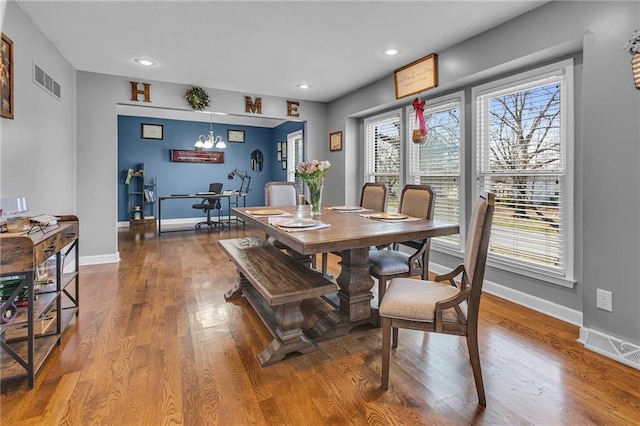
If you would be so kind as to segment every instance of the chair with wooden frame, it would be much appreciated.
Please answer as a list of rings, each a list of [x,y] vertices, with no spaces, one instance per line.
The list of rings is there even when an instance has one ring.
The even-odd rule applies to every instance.
[[[373,182],[368,182],[363,185],[360,200],[360,207],[377,212],[385,212],[387,203],[388,193],[388,188],[385,183]],[[322,275],[329,278],[330,276],[327,272],[328,253],[322,253]],[[336,256],[341,256],[341,252],[333,252]]]
[[[273,207],[282,206],[295,206],[298,202],[298,189],[294,182],[276,181],[266,183],[264,188],[265,194],[265,205]],[[278,249],[285,249],[288,247],[272,237],[267,236],[267,240]]]
[[[363,185],[360,200],[360,206],[366,209],[369,209],[378,212],[386,212],[386,207],[388,194],[388,188],[385,183],[373,182],[368,182]]]
[[[264,188],[265,192],[265,205],[274,207],[279,206],[295,206],[298,202],[298,190],[294,182],[277,182],[273,181],[266,183]]]
[[[418,241],[410,241],[394,244],[392,249],[377,249],[369,251],[370,272],[378,281],[378,305],[382,300],[389,280],[395,277],[406,277],[421,275],[423,279],[427,279],[428,275],[429,254],[430,248],[430,238]],[[431,186],[408,184],[402,189],[399,212],[410,216],[432,220],[435,204],[435,194]],[[405,253],[399,249],[401,245],[414,250],[412,254]]]
[[[462,336],[466,337],[470,360],[480,405],[486,406],[486,401],[480,363],[477,332],[478,326],[478,315],[495,202],[495,193],[482,192],[474,205],[467,235],[463,263],[447,274],[436,276],[433,281],[429,281],[410,278],[396,278],[392,279],[379,309],[382,325],[382,372],[381,387],[388,390],[391,347],[398,347],[398,328],[402,328]],[[461,275],[460,283],[453,279]]]

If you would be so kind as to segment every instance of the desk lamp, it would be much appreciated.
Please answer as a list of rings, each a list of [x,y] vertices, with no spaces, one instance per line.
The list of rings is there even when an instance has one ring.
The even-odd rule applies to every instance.
[[[241,194],[248,194],[250,190],[250,186],[251,176],[248,175],[247,171],[239,171],[237,168],[228,174],[228,179],[231,180],[237,178],[241,179],[241,185],[238,191]],[[246,188],[244,186],[246,180]]]

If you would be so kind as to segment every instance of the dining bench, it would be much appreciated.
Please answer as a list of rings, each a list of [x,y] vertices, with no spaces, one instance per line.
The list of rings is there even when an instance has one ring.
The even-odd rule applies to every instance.
[[[317,350],[317,343],[303,334],[302,325],[304,319],[300,307],[302,301],[337,292],[337,286],[317,272],[302,264],[259,237],[247,237],[243,238],[220,240],[219,245],[232,262],[236,265],[239,276],[237,284],[224,294],[226,301],[245,297],[272,334],[273,339],[257,357],[261,366],[266,366],[279,362],[289,353],[296,352],[305,354]]]

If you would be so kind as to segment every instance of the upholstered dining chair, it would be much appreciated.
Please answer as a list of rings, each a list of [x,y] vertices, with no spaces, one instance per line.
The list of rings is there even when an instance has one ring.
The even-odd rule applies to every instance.
[[[200,202],[192,205],[192,208],[201,210],[206,213],[206,220],[198,223],[195,226],[196,229],[200,229],[204,225],[208,226],[211,229],[221,223],[221,211],[222,207],[219,198],[208,198],[204,197]],[[223,183],[210,183],[208,192],[216,194],[220,194],[222,191]],[[218,214],[218,222],[211,221],[211,210],[217,210]]]
[[[395,277],[407,277],[417,275],[421,275],[424,280],[428,277],[428,271],[430,244],[430,238],[419,241],[409,241],[399,244],[394,244],[391,249],[373,249],[369,252],[370,272],[378,281],[378,304],[382,301],[389,280]],[[435,205],[435,194],[431,186],[408,184],[402,189],[399,212],[409,216],[427,219],[432,219]],[[408,247],[411,254],[400,251],[400,246]]]
[[[385,183],[371,182],[367,182],[362,186],[360,201],[360,207],[378,212],[386,212],[386,207],[388,195],[388,188]],[[321,271],[323,276],[327,277],[331,277],[327,271],[328,253],[322,253],[322,266]],[[332,252],[333,255],[341,256],[341,252]]]
[[[390,348],[398,346],[398,328],[402,328],[457,335],[466,337],[469,355],[480,405],[486,406],[486,401],[480,363],[477,332],[478,326],[478,315],[495,202],[495,194],[483,191],[474,205],[467,234],[463,263],[447,274],[436,276],[433,282],[411,278],[393,278],[379,307],[379,314],[382,320],[382,372],[381,387],[388,390],[390,361]],[[453,279],[460,276],[459,283]]]
[[[265,205],[270,206],[295,206],[298,202],[298,191],[294,182],[267,182],[265,185]]]
[[[361,194],[360,203],[361,207],[379,212],[386,212],[386,207],[388,194],[388,186],[384,183],[377,183],[368,182],[363,185]]]
[[[266,183],[264,188],[265,192],[265,205],[273,207],[282,206],[293,206],[297,205],[298,199],[298,191],[294,182],[287,182],[274,181]],[[279,249],[287,249],[286,245],[280,242],[273,237],[267,236],[267,241]]]

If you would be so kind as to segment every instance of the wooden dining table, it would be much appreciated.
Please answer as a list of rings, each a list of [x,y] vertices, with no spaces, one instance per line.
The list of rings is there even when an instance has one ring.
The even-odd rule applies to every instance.
[[[378,325],[378,314],[377,307],[371,305],[375,295],[371,292],[374,282],[370,274],[369,250],[376,246],[384,246],[407,241],[413,241],[459,233],[459,225],[435,220],[412,220],[390,221],[364,217],[374,212],[343,212],[324,205],[320,216],[313,217],[330,226],[320,229],[284,229],[268,222],[270,216],[252,215],[251,211],[270,209],[274,207],[239,207],[233,209],[234,213],[248,224],[253,224],[259,229],[288,247],[292,255],[296,256],[303,260],[318,253],[341,252],[341,271],[336,280],[339,290],[333,297],[323,297],[331,306],[324,316],[316,320],[305,332],[308,336],[317,340],[323,340],[346,334],[354,327],[366,323]],[[290,218],[310,218],[310,206],[296,206],[276,207]]]

